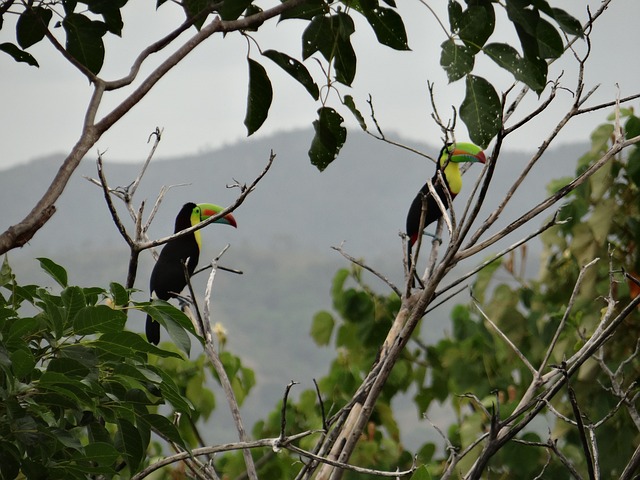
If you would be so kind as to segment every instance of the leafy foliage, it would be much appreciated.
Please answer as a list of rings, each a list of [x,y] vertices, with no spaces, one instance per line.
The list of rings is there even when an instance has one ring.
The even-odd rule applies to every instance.
[[[203,355],[190,362],[176,348],[162,349],[151,345],[139,335],[124,330],[130,303],[128,291],[115,282],[107,289],[69,285],[66,269],[48,259],[39,258],[42,269],[60,286],[59,294],[35,285],[19,285],[5,257],[0,272],[0,470],[3,478],[15,478],[20,475],[32,478],[85,478],[89,475],[112,476],[125,473],[132,475],[148,464],[152,432],[184,448],[195,445],[194,429],[188,419],[208,418],[215,405],[215,398],[207,388]],[[243,366],[238,358],[224,351],[221,360],[235,380],[234,387],[241,400],[256,383],[252,371]],[[167,304],[162,316],[167,324],[185,314]],[[177,426],[170,420],[173,412],[181,413],[182,420]],[[159,405],[170,407],[168,417],[158,414]],[[139,308],[148,310],[145,303]]]
[[[460,113],[473,141],[485,147],[500,129],[502,107],[495,87],[487,80],[473,74],[476,55],[483,53],[521,82],[540,94],[547,83],[547,61],[556,59],[564,52],[565,46],[561,33],[572,36],[582,36],[581,23],[563,10],[552,6],[546,1],[511,0],[503,4],[487,0],[462,3],[456,0],[449,0],[448,7],[450,33],[442,45],[441,63],[451,82],[466,78],[466,95],[460,106]],[[410,49],[410,44],[402,17],[394,1],[364,0],[311,0],[283,11],[279,21],[294,19],[305,22],[301,38],[300,61],[294,53],[266,49],[263,53],[301,85],[320,105],[314,125],[317,134],[309,151],[311,163],[322,171],[337,157],[348,136],[345,128],[335,126],[342,122],[336,106],[329,106],[330,92],[336,92],[341,99],[340,86],[350,87],[356,78],[358,58],[353,41],[356,31],[356,22],[362,20],[370,27],[380,45],[401,51]],[[106,34],[121,35],[124,24],[122,12],[128,0],[66,0],[60,3],[38,0],[11,6],[12,13],[19,15],[16,25],[16,44],[9,42],[0,43],[0,49],[17,61],[38,67],[37,60],[26,50],[48,37],[53,38],[51,20],[61,18],[54,26],[62,26],[66,37],[64,50],[89,75],[97,75],[102,71],[105,55],[104,38]],[[263,11],[253,0],[228,0],[217,2],[206,0],[186,0],[181,4],[188,21],[199,31],[215,13],[225,22],[254,18]],[[249,136],[258,131],[267,120],[274,93],[267,69],[254,59],[248,58],[249,74],[246,115],[244,121]],[[495,33],[498,7],[504,9],[517,34],[522,52],[502,41],[487,42]],[[341,101],[356,117],[361,128],[367,128],[351,96],[349,101]],[[263,21],[257,20],[241,30],[244,35],[259,29]],[[318,61],[321,81],[314,80],[315,71],[308,68],[312,58]],[[156,6],[165,8],[166,0],[157,0]]]

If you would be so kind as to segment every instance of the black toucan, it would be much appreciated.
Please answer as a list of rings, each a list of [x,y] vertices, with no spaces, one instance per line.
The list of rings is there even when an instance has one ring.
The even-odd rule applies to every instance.
[[[457,143],[447,145],[441,150],[435,174],[431,180],[435,191],[446,208],[449,206],[443,183],[438,178],[438,171],[442,171],[442,175],[452,200],[460,192],[462,185],[462,179],[459,164],[467,162],[477,162],[486,163],[486,157],[481,148],[471,143]],[[436,222],[442,216],[442,212],[430,191],[426,182],[412,202],[406,220],[406,231],[408,238],[408,257],[411,261],[411,251],[420,234],[420,223],[423,206],[423,198],[426,198],[426,203],[424,227]]]
[[[193,274],[198,262],[201,245],[201,236],[199,230],[190,234],[180,237],[165,244],[153,269],[150,279],[150,295],[154,295],[161,300],[167,300],[178,295],[186,285],[183,263],[186,263],[189,276]],[[176,216],[174,234],[197,224],[204,220],[221,212],[224,208],[217,205],[205,203],[201,204],[186,203]],[[149,342],[158,345],[160,338],[160,324],[147,315],[146,322],[146,335]],[[228,214],[213,223],[221,223],[238,227],[232,214]]]

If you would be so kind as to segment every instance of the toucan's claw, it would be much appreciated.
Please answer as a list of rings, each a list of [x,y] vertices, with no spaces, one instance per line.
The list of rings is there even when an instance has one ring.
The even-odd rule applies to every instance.
[[[434,234],[429,233],[425,231],[423,231],[423,236],[427,236],[433,238],[435,242],[436,241],[440,243],[442,243],[442,238],[437,236]]]

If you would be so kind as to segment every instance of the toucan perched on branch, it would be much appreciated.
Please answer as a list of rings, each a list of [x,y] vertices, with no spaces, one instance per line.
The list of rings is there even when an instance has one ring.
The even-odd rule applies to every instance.
[[[201,236],[199,230],[170,241],[165,244],[153,269],[150,279],[150,295],[154,295],[161,300],[167,300],[178,295],[187,284],[183,264],[186,263],[189,276],[193,274],[198,262],[201,245]],[[224,208],[217,205],[205,203],[200,204],[186,203],[176,217],[174,233],[187,229],[221,212]],[[160,338],[160,324],[147,315],[146,322],[146,335],[149,342],[158,345]],[[237,228],[236,221],[230,213],[213,222],[227,224]]]
[[[456,143],[447,145],[441,150],[436,169],[436,173],[431,180],[435,191],[446,208],[448,208],[448,201],[444,187],[448,188],[451,199],[455,198],[462,188],[462,180],[459,163],[476,162],[486,163],[486,157],[481,148],[471,143]],[[423,198],[426,198],[425,216],[423,228],[437,221],[442,216],[442,212],[430,190],[426,182],[412,202],[406,220],[406,231],[408,238],[408,256],[410,262],[412,246],[417,242],[420,233],[420,223],[423,206]],[[444,185],[437,175],[440,170],[446,185]]]

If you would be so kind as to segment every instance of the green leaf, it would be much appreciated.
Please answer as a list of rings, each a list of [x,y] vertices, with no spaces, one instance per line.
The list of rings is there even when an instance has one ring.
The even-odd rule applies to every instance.
[[[336,47],[334,53],[334,64],[336,80],[345,85],[350,86],[355,78],[357,62],[356,54],[349,38],[345,38],[339,37],[336,41]]]
[[[310,20],[317,16],[326,14],[329,10],[328,3],[323,0],[308,0],[298,6],[287,10],[280,15],[280,21],[288,19],[299,19]],[[287,0],[280,0],[283,2]]]
[[[26,8],[18,19],[16,26],[16,38],[21,48],[25,49],[41,41],[44,37],[46,33],[48,25],[52,17],[53,13],[51,9],[36,6],[32,8]]]
[[[21,379],[32,373],[36,364],[36,360],[30,349],[25,346],[24,348],[14,349],[10,354],[12,372],[15,375],[16,379]]]
[[[220,16],[223,20],[234,20],[238,19],[243,12],[249,7],[254,0],[235,0],[230,2],[226,1],[222,2],[222,5],[218,11]]]
[[[539,50],[539,56],[546,59],[549,58],[554,59],[560,57],[564,51],[564,45],[561,37],[557,30],[548,22],[543,19],[539,19],[536,28],[536,38]]]
[[[67,35],[66,48],[67,52],[71,55],[81,64],[94,74],[98,74],[103,66],[105,51],[102,38],[107,30],[105,23],[98,21],[93,21],[81,14],[72,13],[66,16],[62,23]]]
[[[39,67],[39,65],[35,58],[30,54],[22,50],[15,45],[11,43],[6,42],[0,44],[0,50],[10,55],[15,61],[25,63],[32,66]]]
[[[313,318],[310,335],[318,346],[325,346],[329,344],[333,330],[335,325],[335,321],[330,313],[326,311],[317,312]]]
[[[104,442],[96,442],[94,443],[90,443],[84,447],[84,454],[78,453],[74,456],[76,460],[93,462],[103,466],[108,466],[114,463],[120,455],[120,453],[112,444]]]
[[[426,466],[424,465],[419,466],[409,479],[411,480],[431,480],[431,476]]]
[[[309,152],[309,156],[312,164],[322,171],[335,159],[346,140],[347,133],[346,128],[342,126],[344,119],[333,108],[327,107],[321,107],[318,111],[319,118],[313,122],[315,133]]]
[[[187,332],[197,337],[195,330],[191,321],[184,313],[167,302],[160,300],[155,300],[147,307],[140,308],[150,315],[153,319],[161,324],[167,331],[176,345],[189,355],[191,343]]]
[[[283,53],[273,50],[266,50],[262,54],[273,61],[302,85],[316,101],[319,97],[319,90],[318,86],[314,81],[306,67],[299,61]]]
[[[485,148],[501,128],[501,110],[500,99],[494,88],[488,81],[481,77],[472,75],[468,75],[466,79],[466,95],[460,107],[460,116],[467,127],[472,142]]]
[[[126,4],[128,0],[92,0],[88,2],[89,10],[102,16],[106,26],[110,32],[121,37],[122,29],[124,25],[122,18],[121,10]]]
[[[272,100],[273,94],[271,83],[264,67],[250,58],[248,58],[249,72],[249,82],[248,89],[247,108],[244,123],[247,128],[249,136],[256,132],[263,124],[267,117]]]
[[[449,82],[453,82],[463,77],[472,71],[475,62],[475,58],[470,48],[465,45],[457,45],[453,39],[449,39],[441,44],[442,50],[440,60],[440,64],[447,74]]]
[[[47,258],[41,257],[37,259],[40,263],[42,269],[46,272],[63,288],[67,287],[68,277],[66,270],[61,266],[57,264],[51,260]]]
[[[514,48],[507,44],[501,43],[492,43],[486,45],[483,50],[489,57],[501,67],[511,73],[515,79],[524,83],[537,93],[541,93],[545,86],[546,78],[546,67],[543,72],[536,68],[536,65],[521,56]]]
[[[582,26],[579,20],[578,20],[565,11],[561,9],[557,8],[552,8],[553,17],[563,31],[571,35],[582,37],[584,33]]]
[[[211,13],[211,0],[183,0],[182,4],[188,19],[195,19],[194,23],[194,27],[199,31],[206,20],[207,16]]]
[[[327,61],[331,61],[333,56],[334,40],[334,36],[332,22],[332,17],[321,15],[314,17],[307,27],[304,31],[302,37],[302,53],[305,60],[318,51],[324,56]]]
[[[86,302],[84,294],[81,288],[76,286],[71,286],[64,289],[61,294],[61,299],[66,310],[66,321],[72,321],[78,311],[86,306]]]
[[[410,50],[407,38],[406,30],[401,16],[393,9],[376,6],[374,9],[365,9],[364,13],[377,38],[380,43],[396,50]]]
[[[471,6],[463,12],[458,25],[458,34],[460,38],[470,49],[472,53],[477,53],[484,45],[493,32],[495,27],[495,14],[491,2],[480,6]]]
[[[151,353],[161,357],[172,357],[182,359],[181,355],[177,353],[161,349],[151,344],[145,340],[139,335],[131,332],[124,331],[117,333],[105,333],[96,340],[92,341],[90,345],[104,352],[103,356],[115,356],[129,358],[134,358],[139,357],[143,354]]]
[[[636,145],[631,151],[627,159],[627,173],[629,177],[637,187],[640,187],[640,149]]]
[[[158,432],[171,441],[186,449],[187,447],[176,426],[165,417],[157,414],[147,414],[139,416],[139,421],[144,421],[154,430]]]
[[[135,425],[124,418],[119,418],[117,421],[118,429],[116,433],[116,441],[115,445],[116,449],[123,453],[127,460],[128,466],[131,472],[136,472],[143,458],[147,447],[144,443]]]
[[[110,285],[110,290],[114,304],[114,305],[119,306],[126,306],[129,301],[129,295],[125,287],[118,283],[112,282]]]
[[[459,29],[460,22],[462,18],[463,13],[463,9],[461,5],[457,1],[453,0],[449,0],[448,5],[448,12],[450,27],[451,32],[457,32]]]
[[[351,95],[345,95],[343,99],[343,103],[351,112],[354,116],[358,122],[362,130],[366,132],[368,130],[367,125],[363,116],[359,110],[358,110],[354,100]]]
[[[88,335],[100,333],[118,333],[123,331],[127,318],[126,314],[121,310],[115,310],[105,305],[99,305],[85,307],[79,310],[73,321],[76,335]]]

